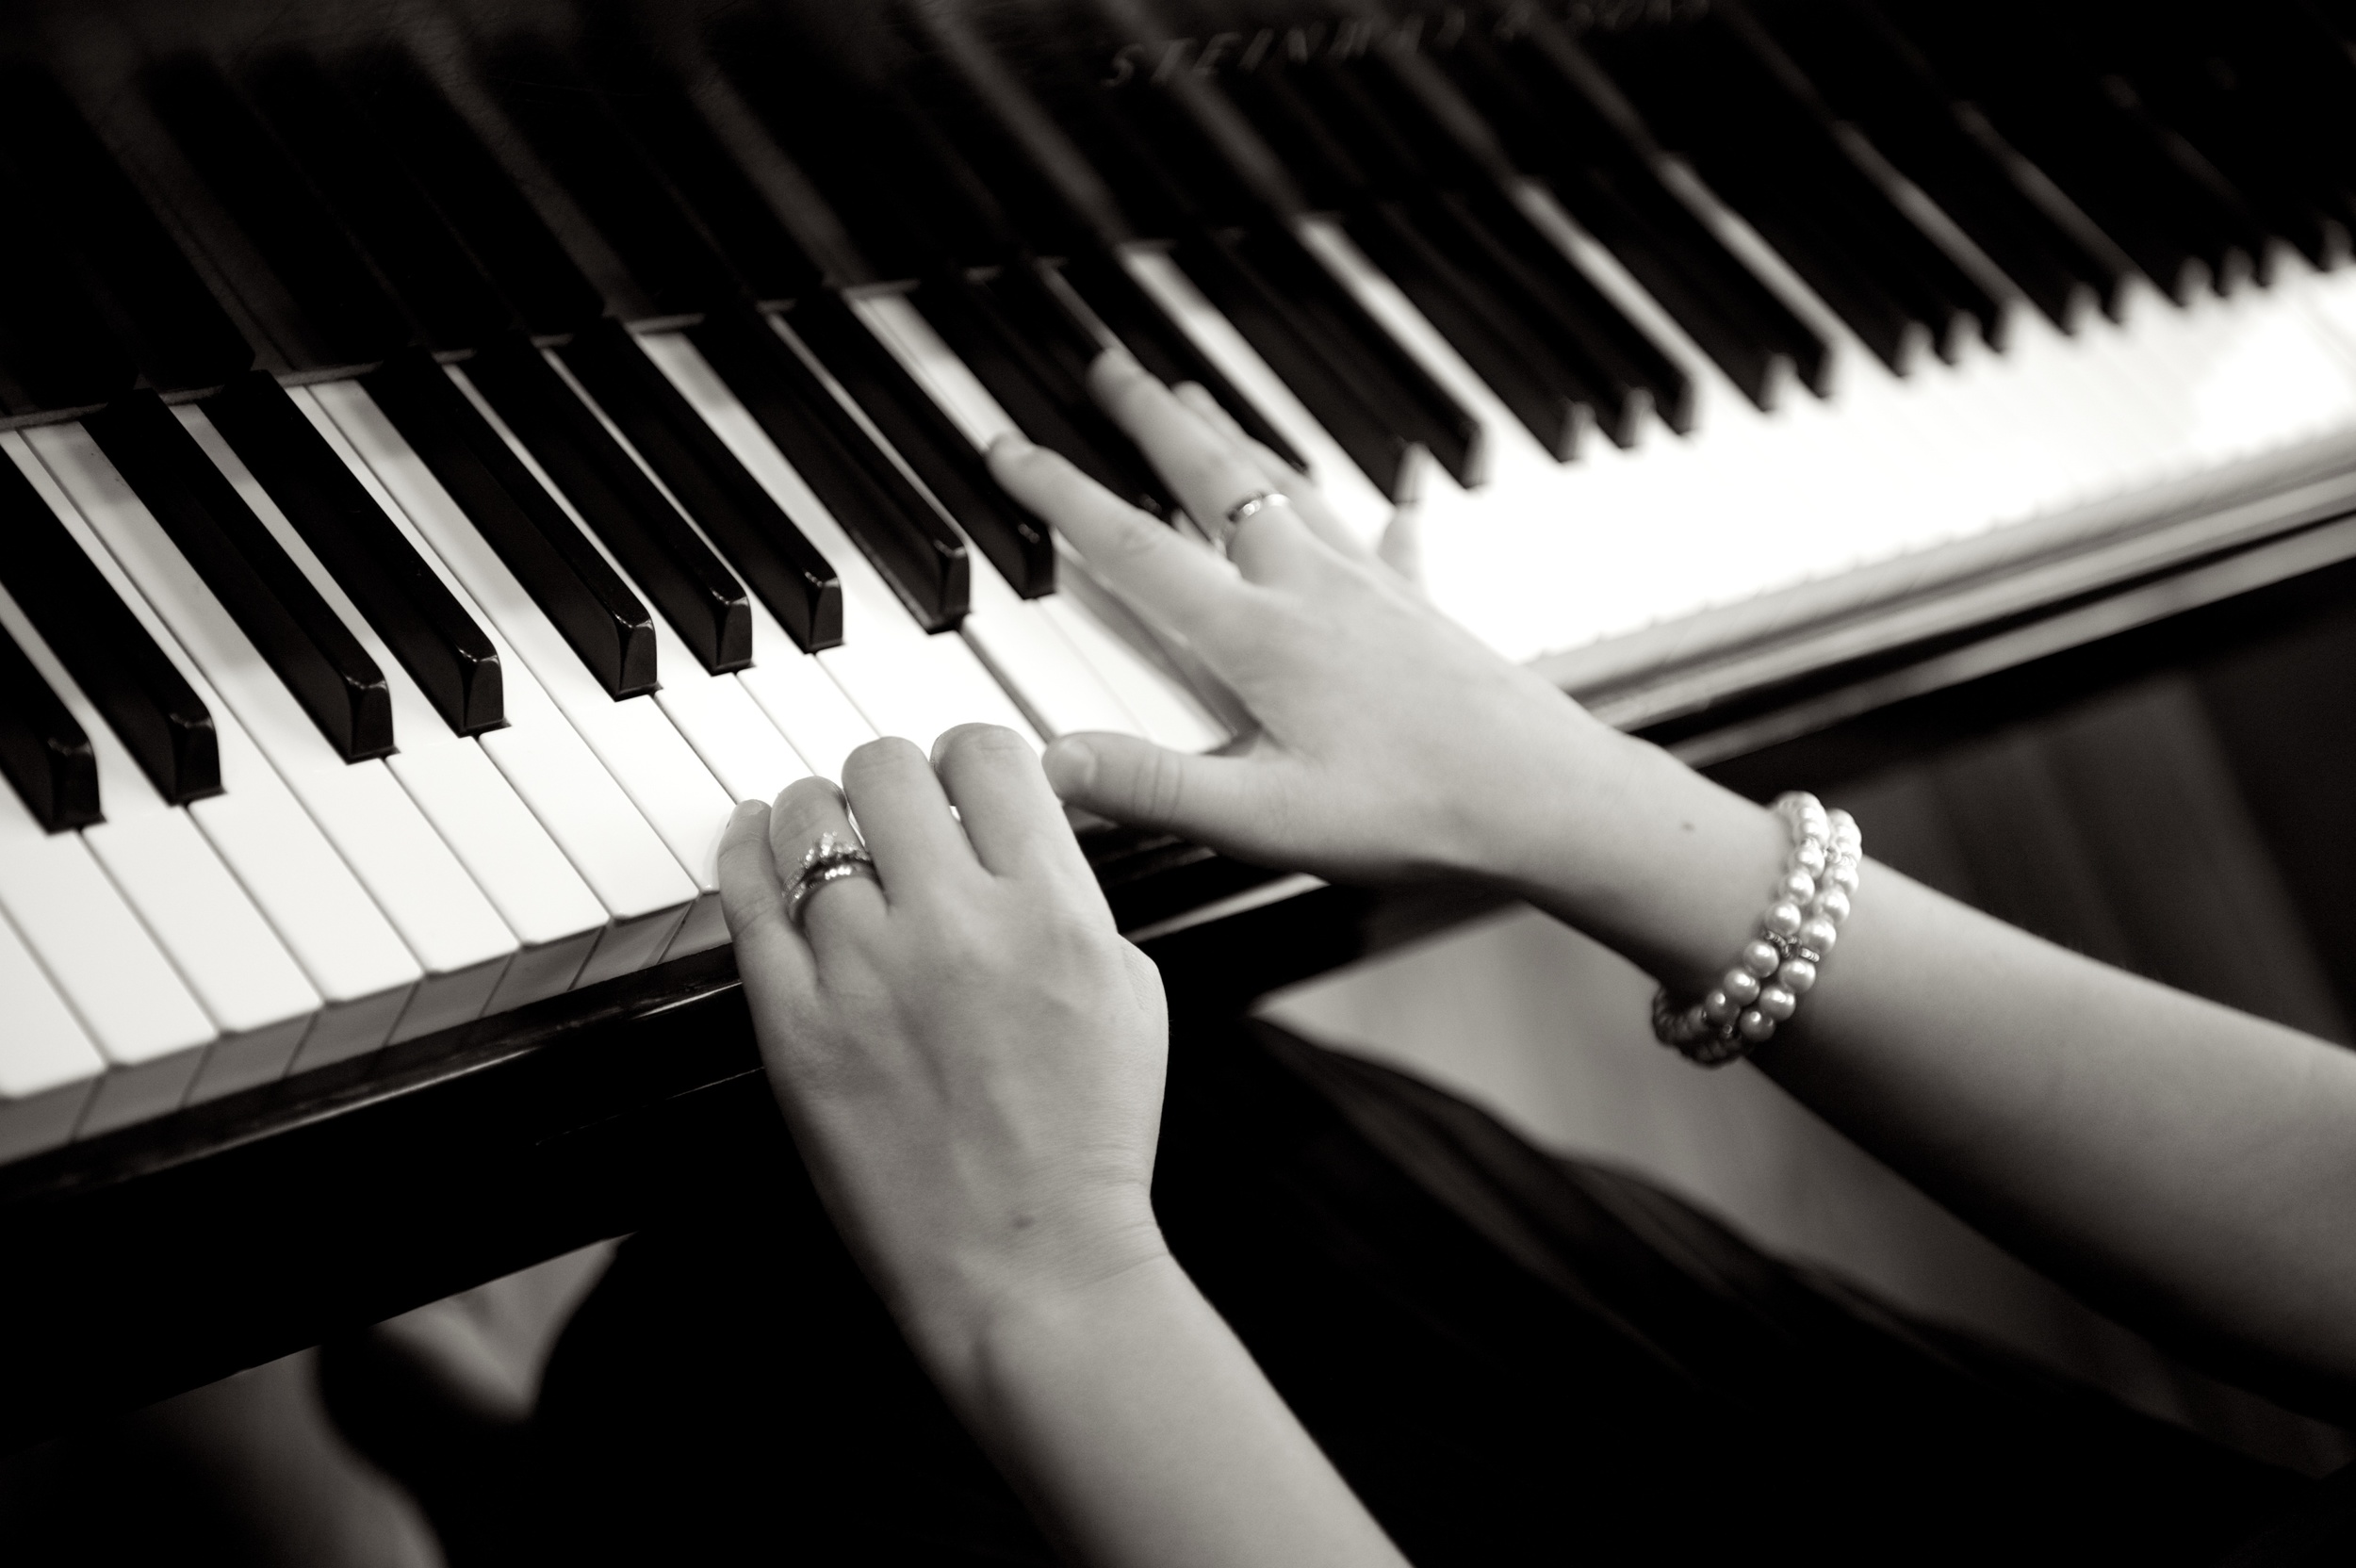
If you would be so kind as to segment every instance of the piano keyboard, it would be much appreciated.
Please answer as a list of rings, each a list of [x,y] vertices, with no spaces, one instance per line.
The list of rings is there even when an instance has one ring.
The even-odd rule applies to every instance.
[[[419,37],[327,47],[297,25],[190,50],[172,7],[128,8],[132,66],[0,58],[0,202],[16,214],[0,300],[0,1158],[14,1158],[646,969],[723,942],[712,853],[731,805],[840,768],[863,741],[988,720],[1036,737],[1109,727],[1199,750],[1229,739],[1225,705],[990,483],[980,450],[1017,429],[1176,523],[1162,482],[1084,394],[1087,362],[1118,342],[1167,379],[1201,381],[1249,431],[1309,471],[1371,542],[1401,517],[1433,601],[1496,645],[1634,723],[1791,667],[2016,613],[2356,506],[2356,162],[2348,41],[2299,0],[2138,8],[2092,0],[2006,20],[1954,0],[1368,8],[910,3],[884,8],[590,8],[497,36],[421,21]],[[1999,25],[2053,41],[2032,62],[1989,44]]]

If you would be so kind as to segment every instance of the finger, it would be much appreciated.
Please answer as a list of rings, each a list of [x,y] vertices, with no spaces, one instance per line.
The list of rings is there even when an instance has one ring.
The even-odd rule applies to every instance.
[[[959,875],[978,871],[974,850],[951,812],[951,805],[928,760],[909,741],[892,737],[865,743],[851,753],[843,766],[843,790],[883,881],[889,902],[917,897]]]
[[[1267,765],[1236,758],[1180,753],[1134,737],[1106,731],[1061,737],[1050,746],[1043,760],[1047,779],[1062,800],[1124,824],[1231,843],[1250,836],[1255,816],[1252,777]]]
[[[1207,388],[1196,382],[1184,382],[1171,388],[1174,396],[1189,410],[1251,459],[1268,489],[1285,495],[1315,535],[1330,547],[1356,559],[1372,559],[1371,553],[1339,516],[1311,479],[1251,435]]]
[[[872,941],[880,931],[886,913],[886,897],[879,884],[861,875],[825,882],[810,890],[799,910],[799,930],[822,972],[849,947]],[[841,792],[824,778],[805,778],[787,787],[769,814],[769,843],[779,883],[789,889],[810,850],[826,834],[844,844],[858,844]]]
[[[1094,889],[1095,882],[1037,757],[1023,738],[1001,727],[978,724],[957,727],[935,743],[935,770],[981,863],[996,875],[1013,877],[1075,878]]]
[[[1128,354],[1106,351],[1091,366],[1088,378],[1092,394],[1145,452],[1191,516],[1214,538],[1219,537],[1230,512],[1249,498],[1272,492],[1287,493],[1289,484],[1271,482],[1255,458],[1206,423]]]
[[[1002,487],[1048,522],[1077,548],[1096,579],[1150,620],[1189,640],[1215,627],[1239,600],[1236,577],[1215,554],[1109,494],[1057,454],[1009,434],[990,447],[988,463]]]
[[[774,994],[787,997],[807,992],[814,980],[814,960],[806,940],[785,914],[782,880],[770,841],[771,808],[758,801],[740,804],[725,827],[718,856],[718,874],[724,912],[736,951],[740,974],[757,1000]]]

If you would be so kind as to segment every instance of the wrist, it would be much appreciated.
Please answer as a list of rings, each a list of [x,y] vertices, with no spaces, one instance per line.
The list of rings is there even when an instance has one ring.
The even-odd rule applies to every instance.
[[[1051,1218],[1016,1224],[995,1240],[953,1250],[895,1298],[894,1310],[914,1347],[953,1398],[960,1403],[984,1396],[990,1368],[1003,1359],[1003,1348],[1009,1340],[1027,1340],[1041,1323],[1084,1320],[1135,1287],[1136,1282],[1177,1267],[1145,1195],[1107,1194]]]
[[[1761,897],[1781,868],[1788,835],[1773,812],[1705,778],[1658,747],[1597,725],[1598,735],[1587,737],[1490,849],[1486,877],[1605,943],[1678,991],[1699,988],[1720,972],[1753,931]]]

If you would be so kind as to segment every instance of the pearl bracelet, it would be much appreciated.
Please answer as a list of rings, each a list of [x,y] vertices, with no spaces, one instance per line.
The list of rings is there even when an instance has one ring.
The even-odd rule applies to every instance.
[[[1792,1019],[1801,998],[1816,984],[1822,964],[1837,939],[1859,880],[1862,835],[1853,817],[1843,810],[1827,811],[1812,794],[1793,791],[1779,797],[1774,808],[1791,830],[1792,849],[1758,934],[1702,999],[1680,1004],[1664,987],[1656,993],[1651,1017],[1656,1037],[1699,1065],[1714,1067],[1735,1060],[1774,1036],[1778,1025]]]

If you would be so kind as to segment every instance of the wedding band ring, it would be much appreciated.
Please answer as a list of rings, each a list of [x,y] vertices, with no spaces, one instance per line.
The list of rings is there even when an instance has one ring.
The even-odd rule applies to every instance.
[[[1266,510],[1275,507],[1291,508],[1289,498],[1281,492],[1261,491],[1247,497],[1231,507],[1225,514],[1223,527],[1217,542],[1223,550],[1243,523]]]
[[[801,930],[805,906],[812,892],[828,883],[860,876],[881,884],[871,853],[863,846],[826,831],[805,854],[784,895],[789,919]]]

